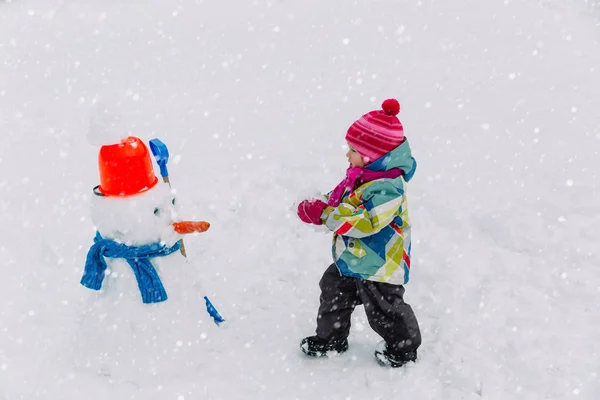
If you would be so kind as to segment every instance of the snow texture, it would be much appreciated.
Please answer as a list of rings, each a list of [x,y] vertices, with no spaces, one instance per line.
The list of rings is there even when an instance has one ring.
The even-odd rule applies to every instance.
[[[468,0],[244,1],[235,2],[177,1],[18,0],[0,3],[0,205],[2,224],[0,228],[0,399],[443,399],[600,399],[600,258],[596,249],[600,239],[599,151],[600,143],[600,7],[597,1],[517,0],[495,1]],[[393,371],[379,366],[372,355],[378,340],[360,308],[354,313],[349,352],[331,359],[308,359],[299,352],[299,339],[313,333],[319,298],[318,279],[331,261],[329,238],[302,225],[290,207],[305,188],[332,189],[341,179],[347,164],[343,148],[345,131],[353,121],[392,96],[403,106],[399,116],[420,166],[408,189],[413,235],[413,262],[406,297],[418,316],[424,338],[417,363]],[[94,323],[114,336],[106,340],[85,321],[90,309],[101,306],[79,282],[94,232],[91,216],[92,188],[98,184],[97,147],[88,142],[91,118],[99,101],[119,114],[123,131],[147,141],[157,136],[170,147],[170,176],[184,218],[211,221],[211,230],[185,239],[193,276],[175,274],[165,288],[187,306],[180,313],[156,311],[142,324],[127,325],[129,303]],[[91,346],[129,359],[125,365],[102,369],[86,358]],[[148,353],[106,347],[116,338],[134,333],[147,340]],[[221,328],[209,322],[194,281],[201,285],[227,321]]]
[[[127,138],[128,134],[127,128],[123,125],[123,118],[120,113],[102,102],[96,102],[94,105],[94,111],[90,118],[90,124],[88,132],[88,141],[90,144],[99,146],[119,143],[121,139]]]

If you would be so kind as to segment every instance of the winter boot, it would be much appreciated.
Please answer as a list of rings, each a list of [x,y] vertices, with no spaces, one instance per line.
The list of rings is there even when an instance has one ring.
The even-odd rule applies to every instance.
[[[417,358],[417,351],[415,350],[407,352],[403,352],[397,349],[394,349],[386,344],[385,341],[381,341],[377,347],[374,354],[379,364],[383,366],[388,366],[394,368],[400,367],[409,362],[415,362]]]
[[[310,336],[302,339],[301,344],[301,348],[302,352],[309,356],[318,357],[337,354],[345,352],[348,348],[348,342],[346,338],[340,341],[327,341],[317,336]]]

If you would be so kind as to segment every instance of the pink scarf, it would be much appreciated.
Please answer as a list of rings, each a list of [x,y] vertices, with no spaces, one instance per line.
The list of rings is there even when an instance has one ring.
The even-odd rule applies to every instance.
[[[402,175],[402,170],[398,168],[394,168],[387,171],[372,171],[367,169],[355,167],[349,167],[346,172],[346,177],[335,187],[331,193],[327,203],[329,206],[336,207],[341,203],[342,196],[346,190],[353,191],[357,182],[364,183],[383,178],[396,178]]]

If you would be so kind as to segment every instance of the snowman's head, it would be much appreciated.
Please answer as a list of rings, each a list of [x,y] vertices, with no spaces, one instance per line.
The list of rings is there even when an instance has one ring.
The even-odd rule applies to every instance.
[[[104,238],[114,240],[131,245],[137,246],[159,242],[163,233],[178,219],[176,203],[174,194],[166,184],[158,184],[154,188],[138,194],[129,196],[92,196],[91,209],[91,217],[96,228]]]

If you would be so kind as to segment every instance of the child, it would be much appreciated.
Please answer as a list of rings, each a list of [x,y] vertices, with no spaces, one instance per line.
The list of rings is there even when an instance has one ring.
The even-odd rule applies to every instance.
[[[345,135],[350,148],[347,155],[350,164],[344,180],[329,194],[327,203],[316,199],[305,200],[298,205],[298,215],[303,222],[318,225],[325,224],[333,233],[333,252],[334,262],[325,272],[319,283],[321,292],[317,322],[316,335],[301,340],[301,351],[310,356],[323,356],[330,352],[341,353],[347,350],[352,313],[356,305],[363,304],[370,326],[384,339],[374,355],[383,366],[399,367],[417,358],[417,349],[421,343],[420,331],[413,309],[403,301],[404,287],[409,278],[410,264],[411,230],[408,216],[405,183],[411,179],[416,169],[416,164],[398,118],[400,104],[394,99],[388,99],[382,103],[382,110],[371,111],[352,124]]]

